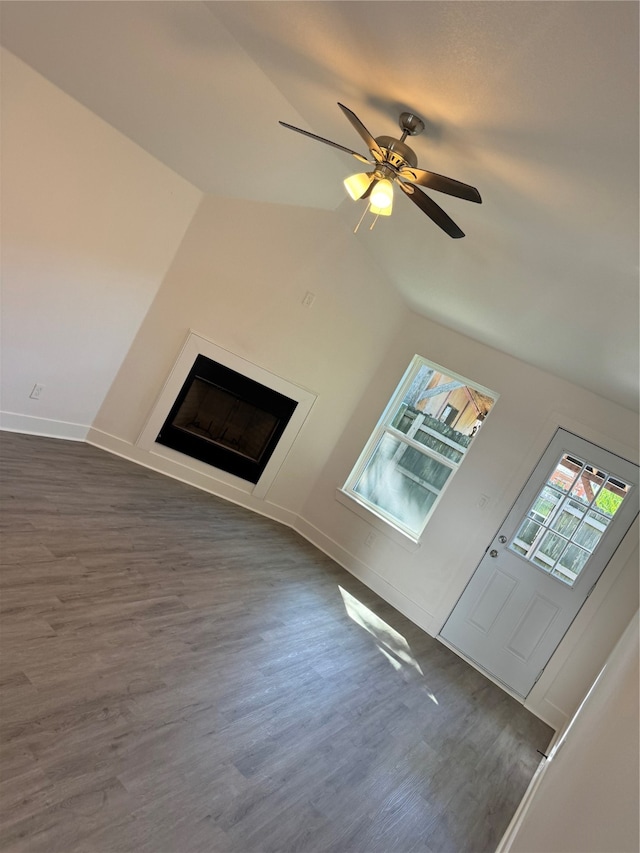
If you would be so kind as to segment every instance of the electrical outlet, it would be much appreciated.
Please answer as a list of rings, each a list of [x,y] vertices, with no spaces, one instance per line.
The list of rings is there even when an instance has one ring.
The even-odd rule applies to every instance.
[[[307,291],[301,303],[306,307],[311,307],[316,298],[314,292]]]
[[[36,383],[33,388],[29,396],[32,399],[39,400],[44,388],[44,386]]]

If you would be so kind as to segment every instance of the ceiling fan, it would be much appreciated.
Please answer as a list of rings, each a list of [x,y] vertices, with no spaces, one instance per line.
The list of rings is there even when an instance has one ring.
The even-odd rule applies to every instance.
[[[414,152],[405,142],[406,137],[420,134],[425,128],[424,122],[416,115],[408,112],[400,113],[399,124],[402,134],[400,140],[387,136],[373,137],[353,111],[342,104],[337,104],[368,147],[372,160],[344,146],[307,131],[281,121],[280,125],[350,154],[358,160],[374,167],[372,171],[355,174],[347,178],[344,183],[349,194],[354,200],[365,199],[369,201],[368,210],[377,215],[391,215],[393,200],[393,184],[397,185],[416,205],[452,238],[461,238],[465,234],[439,205],[417,186],[419,185],[479,204],[482,200],[477,188],[432,172],[417,168],[417,158]]]

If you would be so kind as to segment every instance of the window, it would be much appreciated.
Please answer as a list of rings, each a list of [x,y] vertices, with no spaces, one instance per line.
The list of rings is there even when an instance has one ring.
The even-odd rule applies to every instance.
[[[460,465],[470,445],[495,402],[498,395],[416,355],[410,365],[342,490],[360,504],[413,539],[418,539],[445,489]]]
[[[630,489],[630,485],[589,464],[585,460],[563,453],[509,546],[512,551],[522,556],[571,587],[587,562]]]

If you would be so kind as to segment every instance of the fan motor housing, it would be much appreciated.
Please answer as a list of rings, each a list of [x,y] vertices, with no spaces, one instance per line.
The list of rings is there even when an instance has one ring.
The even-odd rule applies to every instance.
[[[412,149],[404,143],[389,136],[381,136],[376,138],[376,141],[385,154],[385,161],[397,169],[407,166],[410,167],[417,167],[418,160],[416,155]]]

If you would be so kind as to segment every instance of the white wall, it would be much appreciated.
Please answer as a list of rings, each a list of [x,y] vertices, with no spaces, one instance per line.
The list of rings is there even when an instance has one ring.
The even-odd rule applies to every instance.
[[[300,530],[430,633],[437,634],[558,425],[563,426],[636,462],[638,415],[568,383],[416,315],[411,314],[392,344],[381,370],[376,374],[313,488],[301,514]],[[384,524],[358,514],[336,500],[336,488],[342,485],[398,381],[416,352],[497,392],[501,396],[427,526],[419,548],[401,544],[401,537],[389,535]],[[531,693],[526,704],[555,727],[561,727],[578,705],[595,674],[594,667],[602,664],[637,606],[637,527],[611,561],[585,609],[563,641],[544,676]],[[365,543],[373,529],[376,539],[372,547]],[[483,494],[489,499],[484,509],[478,505]]]
[[[3,296],[2,329],[2,427],[81,438],[85,435],[164,276],[166,270],[201,199],[201,193],[4,49],[2,53],[2,274]],[[28,398],[34,383],[45,385],[40,400]]]
[[[298,515],[312,485],[326,461],[407,311],[400,297],[370,264],[350,232],[340,227],[331,213],[281,205],[208,197],[203,202],[128,355],[99,412],[90,435],[90,441],[197,483],[187,467],[181,472],[133,446],[190,329],[232,353],[318,395],[313,410],[263,502],[228,488],[220,478],[209,484],[215,491],[273,516],[290,521]],[[302,304],[306,291],[316,294],[311,308]]]
[[[639,824],[639,800],[640,796],[638,770],[639,738],[638,722],[639,672],[638,617],[637,612],[608,660],[601,674],[570,727],[531,788],[499,849],[503,853],[636,853],[640,849]]]

